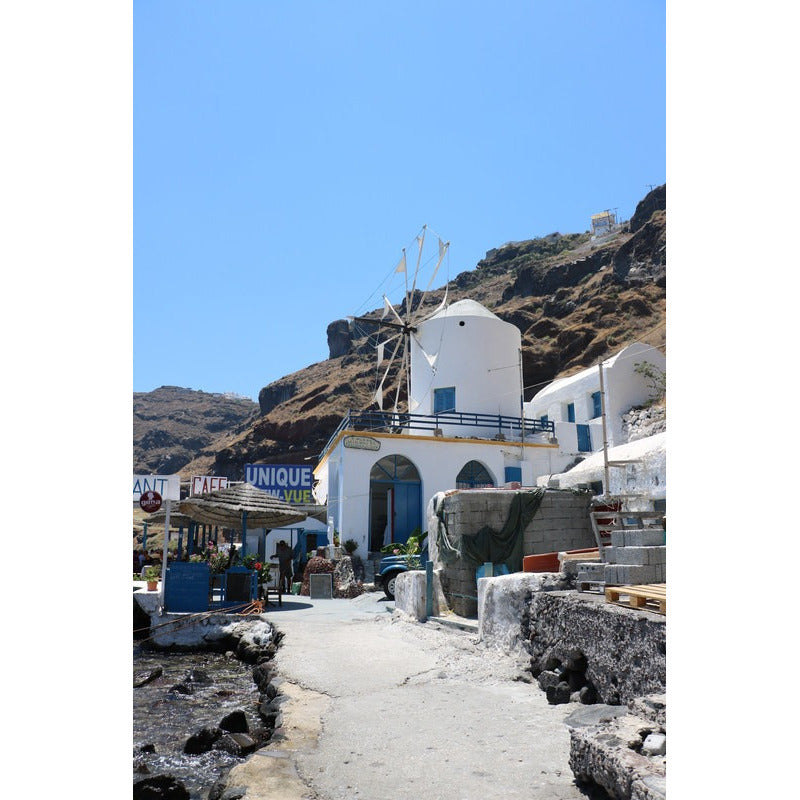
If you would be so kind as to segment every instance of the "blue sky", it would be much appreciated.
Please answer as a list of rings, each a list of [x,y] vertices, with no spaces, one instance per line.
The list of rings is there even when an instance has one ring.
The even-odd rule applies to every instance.
[[[256,399],[261,386],[327,357],[326,328],[330,321],[381,306],[379,287],[424,224],[452,244],[439,280],[473,268],[491,247],[550,233],[587,231],[590,215],[611,207],[627,219],[650,186],[665,182],[665,4],[661,2],[400,2],[162,2],[135,0],[133,14],[133,389],[146,392],[166,383],[211,392],[234,392]]]

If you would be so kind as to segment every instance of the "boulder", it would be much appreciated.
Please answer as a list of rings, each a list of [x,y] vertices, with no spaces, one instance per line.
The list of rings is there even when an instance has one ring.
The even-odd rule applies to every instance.
[[[189,737],[184,747],[184,753],[191,755],[198,755],[210,751],[215,742],[222,736],[222,732],[219,728],[216,727],[212,728],[204,728]]]
[[[172,776],[168,775],[158,775],[145,778],[133,784],[133,800],[190,800],[190,794],[184,785]]]
[[[246,716],[244,710],[236,710],[225,716],[220,722],[219,727],[224,731],[234,733],[247,733],[249,728]]]

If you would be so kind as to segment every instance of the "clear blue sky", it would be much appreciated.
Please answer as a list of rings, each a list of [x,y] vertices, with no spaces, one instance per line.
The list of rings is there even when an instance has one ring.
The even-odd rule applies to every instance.
[[[634,0],[603,2],[280,2],[163,2],[135,0],[133,10],[133,389],[147,392],[167,383],[210,392],[234,392],[256,399],[261,386],[327,357],[326,327],[331,321],[381,306],[379,286],[424,223],[452,244],[441,278],[474,268],[486,251],[510,241],[589,229],[590,215],[611,207],[627,219],[649,187],[665,182],[665,3]],[[162,357],[166,341],[175,357]]]

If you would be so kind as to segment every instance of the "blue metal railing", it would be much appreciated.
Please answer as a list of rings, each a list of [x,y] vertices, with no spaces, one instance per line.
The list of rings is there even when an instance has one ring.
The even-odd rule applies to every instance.
[[[491,414],[459,412],[447,412],[430,415],[390,412],[377,410],[359,411],[350,410],[337,427],[325,446],[320,457],[326,454],[339,434],[344,430],[400,433],[406,430],[418,430],[433,431],[444,426],[458,426],[466,428],[488,428],[496,430],[498,434],[508,434],[521,437],[555,433],[554,422]]]

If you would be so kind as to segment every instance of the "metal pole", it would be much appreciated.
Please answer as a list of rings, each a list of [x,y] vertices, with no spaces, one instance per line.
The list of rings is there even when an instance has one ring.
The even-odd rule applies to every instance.
[[[426,619],[427,619],[433,616],[433,562],[427,559],[426,564]]]
[[[148,529],[148,522],[143,522],[143,530],[142,549],[146,552],[147,535]]]
[[[167,558],[170,523],[171,500],[167,499],[165,503],[164,541],[163,547],[162,566],[161,583],[159,597],[159,605],[162,611],[164,610],[165,580],[167,569]]]
[[[598,363],[600,384],[601,412],[603,439],[604,486],[604,494],[610,495],[608,455],[607,430],[606,419],[606,407],[604,386],[603,365],[602,360]]]

